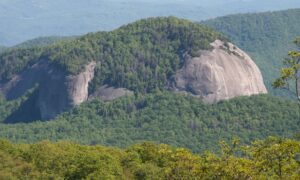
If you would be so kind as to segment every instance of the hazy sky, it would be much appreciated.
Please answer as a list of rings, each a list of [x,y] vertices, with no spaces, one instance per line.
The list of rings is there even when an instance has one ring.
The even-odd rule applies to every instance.
[[[300,0],[84,0],[0,0],[0,45],[10,46],[19,43],[23,41],[41,36],[53,36],[51,35],[61,36],[78,35],[93,31],[110,30],[142,18],[157,16],[175,16],[192,20],[193,21],[200,21],[206,19],[229,14],[248,12],[256,12],[294,8],[300,8]]]

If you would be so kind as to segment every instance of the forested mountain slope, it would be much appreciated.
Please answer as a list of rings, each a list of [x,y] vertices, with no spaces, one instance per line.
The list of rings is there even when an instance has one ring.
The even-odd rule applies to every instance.
[[[255,139],[260,139],[272,135],[276,135],[284,137],[293,137],[300,129],[300,122],[298,116],[298,109],[295,103],[277,98],[264,95],[248,97],[242,97],[212,105],[205,104],[199,99],[169,92],[158,92],[153,94],[125,97],[116,100],[112,102],[105,102],[97,100],[85,103],[51,121],[45,122],[36,122],[8,124],[4,122],[0,123],[0,137],[9,139],[14,142],[36,142],[44,139],[48,139],[54,141],[63,139],[85,144],[99,144],[111,146],[125,147],[138,142],[151,141],[189,148],[196,152],[207,150],[216,150],[218,142],[223,139],[228,140],[238,136],[242,142],[248,143]],[[12,109],[15,102],[9,104],[2,102],[0,108],[2,111],[0,114],[4,116],[3,109]],[[25,118],[28,114],[21,115]]]
[[[272,82],[277,78],[283,59],[287,56],[287,52],[297,47],[293,47],[293,41],[296,36],[300,36],[299,28],[300,30],[300,9],[292,9],[290,10],[272,12],[248,14],[241,14],[222,17],[202,22],[203,23],[222,33],[252,56],[254,60],[261,69],[266,85],[270,93],[274,95],[289,96],[286,92],[275,90],[271,87]]]

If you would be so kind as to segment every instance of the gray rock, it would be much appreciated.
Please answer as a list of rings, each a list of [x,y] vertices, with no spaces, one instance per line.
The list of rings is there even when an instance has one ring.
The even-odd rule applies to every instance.
[[[90,94],[89,100],[92,100],[96,98],[99,98],[104,101],[111,101],[118,98],[128,95],[130,95],[129,96],[134,94],[133,92],[127,89],[123,88],[118,88],[110,87],[106,85],[102,86],[95,92],[91,95]]]
[[[177,72],[173,79],[171,89],[176,92],[181,92],[188,93],[201,98],[206,102],[212,103],[240,96],[247,96],[256,94],[267,93],[260,70],[258,68],[251,58],[243,51],[230,43],[225,43],[219,40],[217,40],[211,44],[214,50],[210,51],[200,51],[201,56],[192,58],[190,56],[186,56],[185,64],[181,70]]]
[[[22,96],[26,92],[30,89],[33,88],[41,82],[42,82],[46,75],[47,70],[51,67],[48,61],[44,60],[40,60],[40,61],[30,67],[26,70],[19,74],[14,76],[10,81],[4,84],[0,84],[0,92],[2,92],[8,101],[9,100],[15,99]]]

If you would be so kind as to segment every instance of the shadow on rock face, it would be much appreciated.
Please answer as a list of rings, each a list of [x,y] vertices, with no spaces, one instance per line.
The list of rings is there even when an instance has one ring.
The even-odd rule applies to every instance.
[[[41,116],[40,111],[36,103],[38,96],[38,90],[35,90],[31,96],[25,101],[20,105],[20,107],[4,120],[4,123],[8,124],[23,123],[28,123],[33,122],[39,120],[41,120]]]

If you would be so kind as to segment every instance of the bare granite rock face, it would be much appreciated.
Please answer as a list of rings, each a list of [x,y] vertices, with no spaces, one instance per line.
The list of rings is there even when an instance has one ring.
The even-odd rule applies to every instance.
[[[171,89],[176,92],[181,92],[188,93],[201,98],[206,102],[212,103],[240,96],[247,96],[256,94],[267,93],[260,70],[258,68],[251,58],[243,51],[230,43],[225,43],[219,40],[217,40],[211,44],[214,50],[210,51],[200,51],[201,56],[193,58],[187,56],[183,68],[179,71],[176,74],[173,78]]]
[[[127,89],[123,88],[118,88],[110,87],[106,85],[105,85],[103,86],[102,86],[95,92],[91,95],[90,94],[89,100],[92,100],[96,98],[99,98],[104,101],[111,101],[118,98],[125,96],[130,96],[134,94],[133,92]]]

